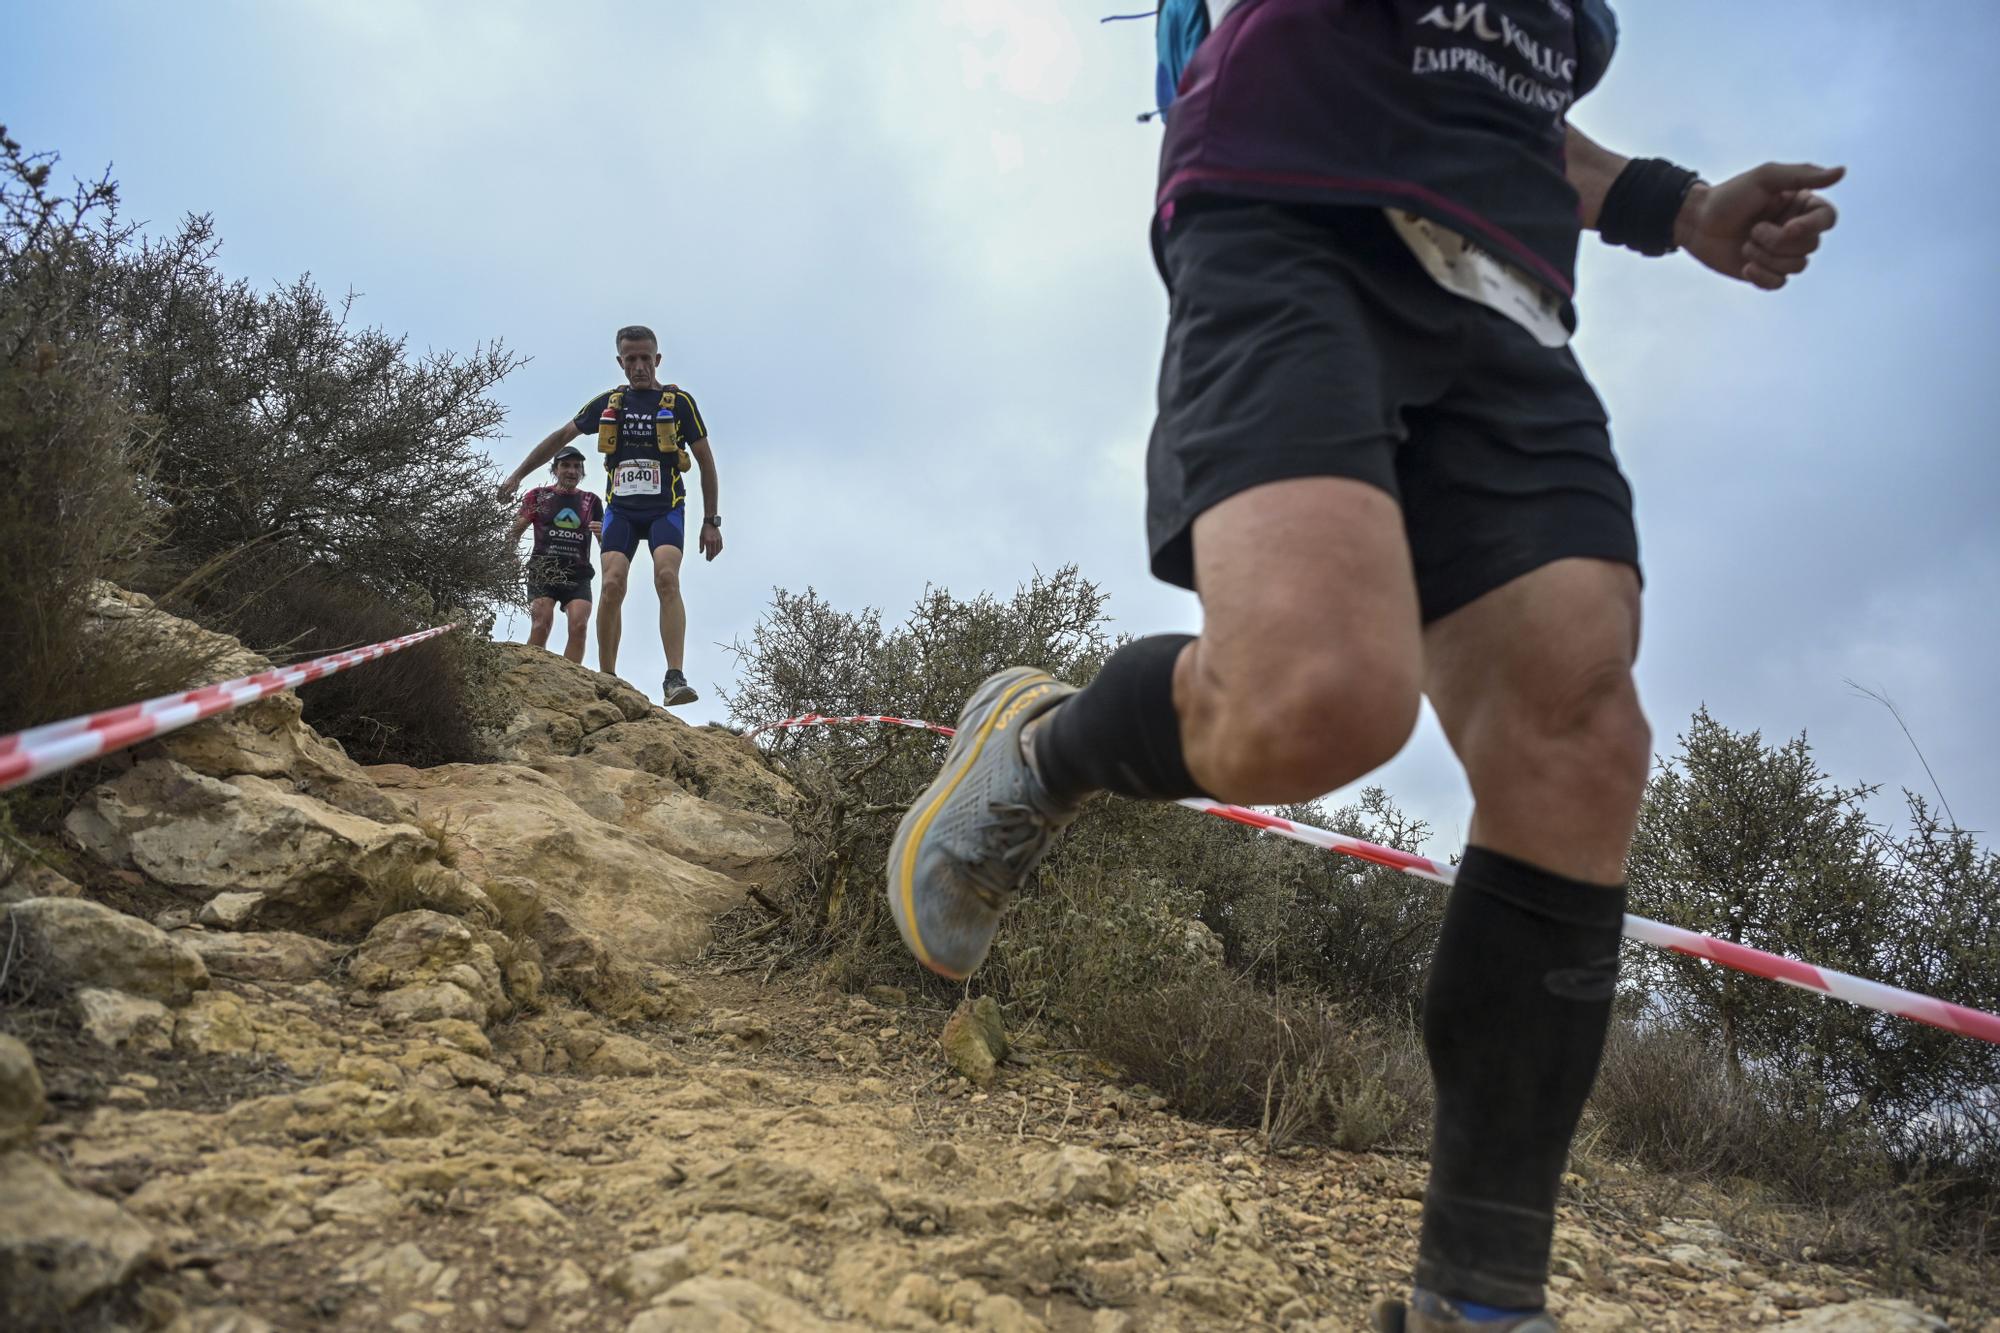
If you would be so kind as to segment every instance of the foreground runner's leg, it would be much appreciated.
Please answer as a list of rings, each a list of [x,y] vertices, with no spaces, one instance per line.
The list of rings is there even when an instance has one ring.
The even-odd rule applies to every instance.
[[[1543,566],[1433,623],[1426,635],[1428,692],[1472,784],[1476,805],[1468,849],[1451,894],[1424,1002],[1424,1036],[1437,1093],[1430,1175],[1412,1306],[1389,1301],[1375,1315],[1382,1333],[1470,1328],[1554,1330],[1542,1308],[1557,1194],[1570,1142],[1601,1056],[1617,976],[1624,862],[1650,761],[1650,737],[1631,678],[1639,621],[1638,579],[1629,565],[1568,558]]]
[[[1231,800],[1277,801],[1318,795],[1385,762],[1407,738],[1417,710],[1420,648],[1417,603],[1399,512],[1390,496],[1371,485],[1339,478],[1311,477],[1255,487],[1219,504],[1196,522],[1196,564],[1208,624],[1201,640],[1162,635],[1126,644],[1080,694],[1027,667],[991,677],[967,704],[941,774],[905,815],[890,852],[887,896],[905,941],[925,965],[948,976],[966,976],[984,959],[1004,907],[1088,794],[1099,789],[1158,800],[1211,791]],[[1029,732],[1032,761],[1023,752],[1023,731]]]
[[[599,655],[599,670],[608,674],[616,674],[616,663],[622,632],[622,603],[625,596],[631,560],[631,554],[605,548],[601,553],[603,581],[597,615]]]

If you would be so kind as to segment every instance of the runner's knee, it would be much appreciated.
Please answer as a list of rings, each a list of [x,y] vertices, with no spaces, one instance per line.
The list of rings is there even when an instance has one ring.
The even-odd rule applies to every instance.
[[[1209,723],[1195,742],[1197,775],[1224,788],[1235,798],[1261,801],[1305,799],[1323,794],[1389,761],[1402,747],[1415,727],[1420,697],[1416,664],[1397,660],[1393,654],[1349,653],[1304,660],[1260,663],[1240,680],[1212,680],[1220,706],[1192,710]]]
[[[1499,725],[1482,727],[1480,752],[1466,757],[1476,794],[1488,782],[1516,788],[1524,782],[1569,799],[1634,806],[1644,789],[1652,761],[1652,739],[1626,659],[1611,657],[1562,673],[1551,673],[1534,687],[1498,702],[1503,714]]]
[[[662,602],[678,597],[680,593],[680,578],[678,570],[656,566],[654,572],[654,582],[656,591]]]

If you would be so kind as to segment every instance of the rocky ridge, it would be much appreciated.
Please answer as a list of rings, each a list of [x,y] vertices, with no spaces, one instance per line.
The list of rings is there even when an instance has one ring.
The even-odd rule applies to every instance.
[[[519,705],[491,764],[364,768],[301,723],[297,697],[283,695],[146,746],[118,763],[67,817],[72,860],[0,867],[0,1325],[244,1333],[281,1328],[726,1330],[971,1329],[994,1333],[1357,1328],[1371,1296],[1399,1285],[1413,1251],[1423,1164],[1408,1155],[1261,1149],[1255,1135],[1189,1124],[1112,1070],[1006,1030],[990,1000],[947,1015],[881,986],[855,997],[750,980],[702,960],[714,920],[785,873],[794,792],[745,740],[680,722],[622,683],[536,650],[511,647],[507,686]],[[1559,1227],[1553,1299],[1570,1329],[1926,1330],[2000,1328],[1993,1311],[1888,1299],[1862,1274],[1768,1249],[1692,1204],[1670,1217],[1628,1203],[1615,1182],[1575,1180]],[[106,623],[133,633],[201,633],[127,596],[104,602]],[[219,675],[257,669],[233,643]]]

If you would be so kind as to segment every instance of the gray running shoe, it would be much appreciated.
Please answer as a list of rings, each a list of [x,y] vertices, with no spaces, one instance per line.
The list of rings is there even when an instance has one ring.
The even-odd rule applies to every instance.
[[[663,706],[670,707],[693,702],[699,698],[698,694],[687,681],[682,671],[678,669],[671,669],[666,672],[663,684]]]
[[[1549,1313],[1540,1312],[1494,1321],[1476,1321],[1464,1317],[1450,1301],[1429,1291],[1416,1289],[1408,1302],[1388,1297],[1377,1302],[1372,1312],[1370,1327],[1374,1333],[1560,1333],[1560,1327]]]
[[[973,694],[959,715],[956,733],[940,773],[904,815],[890,849],[887,881],[889,905],[906,945],[923,965],[952,980],[968,977],[986,957],[1004,907],[1046,853],[1054,834],[1073,819],[1077,809],[1051,799],[1020,750],[1020,728],[1076,691],[1037,669],[1013,668],[988,677]]]

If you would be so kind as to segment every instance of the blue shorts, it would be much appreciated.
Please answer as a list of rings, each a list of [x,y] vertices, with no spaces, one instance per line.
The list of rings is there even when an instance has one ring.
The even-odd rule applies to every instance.
[[[654,549],[666,544],[681,549],[684,545],[684,526],[685,506],[678,506],[663,514],[628,516],[614,504],[607,507],[600,538],[600,550],[605,553],[616,552],[630,559],[635,553],[642,538]]]

